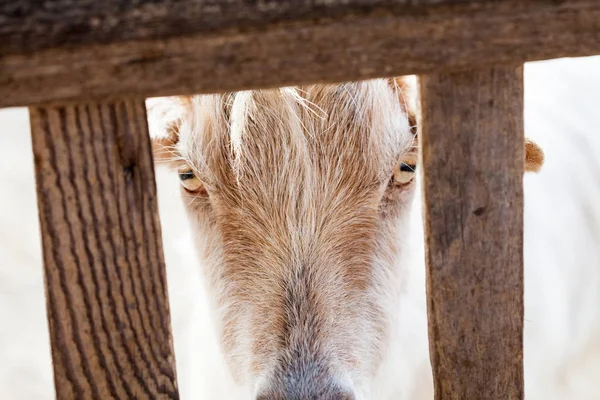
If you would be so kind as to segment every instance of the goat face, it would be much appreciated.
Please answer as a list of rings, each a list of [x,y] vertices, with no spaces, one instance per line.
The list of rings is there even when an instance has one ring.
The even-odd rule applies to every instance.
[[[172,99],[158,126],[150,122],[159,155],[171,154],[182,181],[182,192],[197,235],[197,246],[214,308],[224,354],[235,378],[259,399],[351,399],[368,397],[370,384],[388,345],[396,295],[402,284],[399,264],[406,246],[407,220],[415,186],[416,143],[396,80],[379,80],[362,82]]]

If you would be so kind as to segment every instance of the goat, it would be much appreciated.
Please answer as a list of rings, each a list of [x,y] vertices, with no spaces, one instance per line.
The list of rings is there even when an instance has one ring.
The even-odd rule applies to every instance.
[[[339,84],[248,91],[224,94],[154,99],[149,103],[150,125],[157,160],[168,162],[178,174],[206,286],[223,357],[242,399],[423,399],[432,397],[428,355],[424,285],[423,239],[417,159],[418,134],[414,126],[414,92],[408,77]],[[544,155],[534,142],[526,140],[526,170],[539,170]]]

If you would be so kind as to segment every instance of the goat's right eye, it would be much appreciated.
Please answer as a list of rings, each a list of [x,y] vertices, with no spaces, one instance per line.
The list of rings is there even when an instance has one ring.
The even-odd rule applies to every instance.
[[[203,187],[202,182],[198,178],[191,167],[188,165],[184,165],[178,169],[179,178],[183,187],[189,192],[199,192]]]

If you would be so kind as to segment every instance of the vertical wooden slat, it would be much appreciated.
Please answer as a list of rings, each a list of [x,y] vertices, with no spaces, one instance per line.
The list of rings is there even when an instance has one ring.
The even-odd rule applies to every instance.
[[[428,307],[430,348],[436,399],[523,399],[523,200],[522,177],[524,165],[523,108],[523,68],[502,67],[475,71],[421,77],[422,160],[424,183]]]
[[[111,102],[39,107],[30,109],[39,211],[41,227],[48,314],[57,399],[155,398],[174,399],[178,398],[164,263],[151,148],[143,99],[129,99]]]

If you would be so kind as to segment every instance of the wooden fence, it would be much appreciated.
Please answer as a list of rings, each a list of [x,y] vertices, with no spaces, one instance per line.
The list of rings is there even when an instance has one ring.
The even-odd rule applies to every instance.
[[[430,348],[436,399],[523,399],[523,85],[522,62],[533,60],[600,53],[600,0],[264,0],[256,1],[234,0],[79,0],[5,0],[0,3],[0,106],[30,106],[49,322],[56,391],[58,399],[113,398],[178,398],[155,182],[144,100],[148,96],[214,92],[307,83],[343,81],[407,74],[421,74],[421,120]]]

